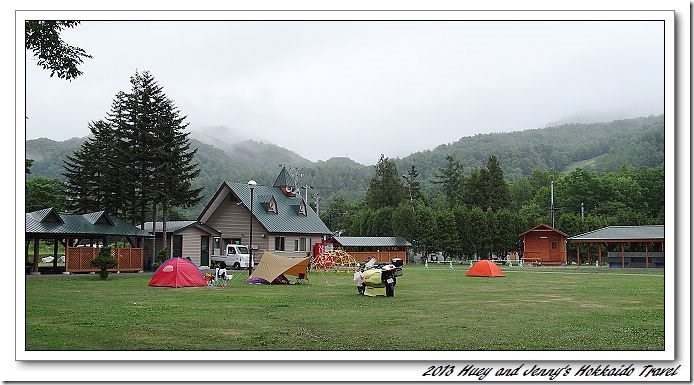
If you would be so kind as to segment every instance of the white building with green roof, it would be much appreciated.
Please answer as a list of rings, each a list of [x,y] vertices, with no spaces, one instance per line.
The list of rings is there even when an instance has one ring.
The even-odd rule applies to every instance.
[[[253,202],[251,208],[251,190],[248,183],[223,182],[196,220],[219,231],[222,235],[213,238],[211,249],[213,255],[220,253],[229,244],[252,245],[254,259],[257,263],[264,250],[288,257],[304,257],[311,252],[313,245],[330,237],[331,232],[293,185],[287,171],[284,166],[273,186],[256,185],[253,190]],[[250,239],[251,223],[253,240]]]

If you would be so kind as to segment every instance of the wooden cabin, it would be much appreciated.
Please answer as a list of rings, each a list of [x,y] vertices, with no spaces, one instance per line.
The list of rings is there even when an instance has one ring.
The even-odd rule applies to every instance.
[[[519,235],[523,238],[523,262],[539,265],[552,266],[564,265],[567,261],[567,253],[566,244],[568,235],[545,224],[541,224]]]

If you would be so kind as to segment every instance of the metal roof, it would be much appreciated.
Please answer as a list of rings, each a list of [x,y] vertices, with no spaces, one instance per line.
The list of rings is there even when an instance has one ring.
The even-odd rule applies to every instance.
[[[564,237],[568,237],[568,235],[552,227],[545,224],[540,224],[531,229],[526,231],[519,235],[522,237],[531,232],[555,232],[563,236]]]
[[[126,236],[151,237],[149,233],[102,211],[91,213],[82,214],[76,213],[60,213],[51,208],[49,208],[25,214],[26,233],[34,235],[55,235],[94,236]]]
[[[273,185],[275,187],[280,187],[291,186],[291,177],[286,169],[286,167],[283,167],[280,173],[276,179]]]
[[[256,218],[265,228],[270,233],[323,234],[327,235],[332,233],[309,205],[305,203],[306,211],[306,215],[302,214],[297,211],[296,206],[301,203],[302,198],[286,196],[281,189],[271,186],[265,186],[257,185],[254,189],[253,214]],[[250,189],[246,183],[234,183],[224,182],[242,202],[245,207],[250,207]],[[262,204],[262,200],[257,198],[262,196],[266,203],[269,199],[269,195],[275,198],[277,213],[269,212]]]
[[[401,237],[360,237],[338,236],[332,238],[344,247],[411,247],[412,244]]]
[[[569,241],[579,242],[582,241],[657,241],[664,240],[664,225],[649,225],[645,226],[610,226],[582,234],[568,238]]]
[[[207,232],[216,236],[220,236],[221,232],[205,224],[195,220],[186,220],[184,221],[167,221],[167,233],[176,234],[185,230],[191,227],[195,227]],[[163,222],[155,222],[154,228],[156,232],[162,232],[163,228]],[[152,222],[144,222],[144,230],[150,232],[154,231],[153,230]]]

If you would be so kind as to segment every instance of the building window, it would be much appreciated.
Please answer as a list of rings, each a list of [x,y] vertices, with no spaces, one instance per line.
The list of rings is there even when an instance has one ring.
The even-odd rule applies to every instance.
[[[300,238],[294,240],[294,250],[297,251],[307,251],[307,238],[305,237],[298,237]]]
[[[554,249],[558,248],[557,247],[557,242],[552,242],[551,244],[551,248]]]
[[[279,236],[275,237],[275,251],[285,251],[285,237],[283,236]]]

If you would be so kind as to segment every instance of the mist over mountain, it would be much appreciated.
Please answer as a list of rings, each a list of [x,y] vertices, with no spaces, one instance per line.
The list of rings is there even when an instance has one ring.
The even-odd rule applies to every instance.
[[[567,172],[580,167],[600,172],[617,171],[622,167],[658,167],[664,165],[664,115],[597,123],[583,124],[574,123],[515,132],[482,134],[461,138],[457,141],[428,150],[420,151],[401,158],[384,155],[394,160],[400,173],[405,174],[413,164],[418,171],[423,191],[433,195],[439,187],[434,182],[434,173],[446,164],[446,155],[454,156],[468,171],[474,167],[483,167],[490,155],[496,155],[506,178],[511,181],[523,175],[528,175],[536,168]],[[239,182],[253,179],[263,185],[272,185],[283,164],[296,176],[298,187],[307,186],[310,201],[313,205],[319,198],[321,206],[338,196],[350,200],[363,198],[375,168],[360,164],[347,157],[339,156],[323,161],[313,162],[281,146],[264,141],[246,138],[238,131],[222,126],[218,126],[203,132],[191,131],[190,140],[192,149],[197,149],[195,160],[201,171],[194,183],[196,187],[203,187],[203,199],[197,206],[187,210],[191,219],[198,214],[223,181]],[[79,148],[86,138],[73,138],[62,142],[43,138],[26,141],[26,158],[35,160],[27,178],[41,176],[61,178],[64,158]]]

